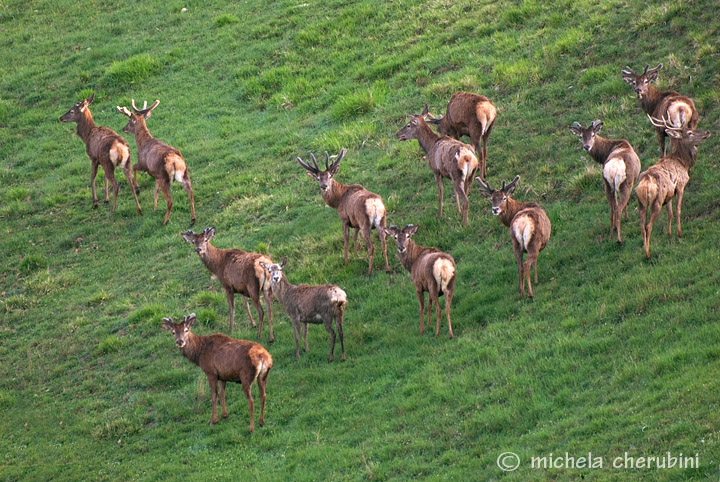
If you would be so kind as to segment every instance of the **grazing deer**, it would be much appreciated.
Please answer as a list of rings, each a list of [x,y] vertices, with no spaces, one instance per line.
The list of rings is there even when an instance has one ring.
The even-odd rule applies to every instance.
[[[207,377],[210,388],[212,401],[212,417],[210,423],[212,425],[218,422],[217,411],[218,388],[222,407],[222,418],[228,418],[225,400],[225,388],[228,381],[241,383],[243,391],[248,401],[250,421],[249,431],[254,432],[254,403],[251,392],[252,384],[257,380],[261,398],[261,412],[259,425],[263,427],[266,396],[266,386],[269,373],[273,365],[272,357],[268,351],[259,344],[250,341],[234,339],[220,333],[202,336],[193,334],[191,330],[197,316],[193,313],[184,317],[181,323],[174,323],[171,318],[163,318],[162,327],[174,335],[176,344],[184,357],[201,368]]]
[[[422,114],[410,116],[410,120],[396,135],[400,141],[412,139],[417,139],[421,147],[426,153],[429,166],[435,176],[438,192],[439,207],[438,216],[442,217],[443,203],[443,178],[451,179],[456,199],[458,213],[461,214],[464,226],[468,223],[469,202],[468,195],[471,188],[473,178],[478,168],[478,161],[471,146],[446,136],[439,136],[430,128],[425,119],[428,114],[428,107],[426,104]]]
[[[316,286],[302,284],[294,285],[288,282],[282,270],[288,259],[284,258],[280,264],[271,264],[261,263],[264,269],[268,271],[272,284],[272,291],[278,301],[283,305],[288,316],[291,320],[294,332],[296,348],[295,357],[300,358],[299,339],[300,323],[303,323],[302,329],[306,354],[309,350],[307,336],[309,323],[317,324],[323,323],[330,337],[330,353],[327,362],[332,362],[334,358],[334,348],[336,336],[332,326],[335,319],[341,346],[341,361],[345,361],[344,342],[342,326],[344,310],[347,302],[346,293],[339,287],[331,284]]]
[[[143,109],[138,109],[132,99],[133,114],[125,107],[117,107],[118,111],[129,118],[127,125],[121,130],[125,133],[134,134],[138,152],[138,161],[134,170],[146,172],[155,178],[154,203],[154,209],[157,210],[158,188],[162,191],[166,201],[166,213],[164,218],[163,225],[167,224],[173,204],[170,193],[170,184],[175,180],[181,183],[188,194],[190,200],[191,216],[191,226],[195,221],[194,197],[187,166],[180,152],[176,149],[156,139],[150,134],[145,122],[151,115],[152,110],[160,103],[157,99],[148,109],[145,101]]]
[[[397,246],[397,256],[401,263],[411,275],[411,279],[415,287],[419,304],[420,322],[419,334],[424,334],[424,293],[428,291],[428,315],[427,320],[428,328],[431,324],[432,307],[434,303],[436,310],[436,322],[435,337],[439,335],[441,312],[439,297],[445,296],[445,311],[448,325],[449,337],[453,339],[453,334],[450,313],[456,278],[456,269],[454,259],[449,255],[433,247],[423,247],[415,243],[411,238],[417,231],[419,227],[408,224],[402,230],[395,226],[385,229],[387,235],[395,239]]]
[[[535,266],[535,283],[538,284],[537,269],[537,259],[539,254],[546,246],[551,234],[551,223],[543,209],[534,203],[516,201],[510,197],[514,191],[521,176],[517,175],[511,183],[507,185],[504,180],[500,190],[495,190],[477,176],[476,181],[480,184],[481,194],[492,202],[492,214],[498,216],[503,224],[510,228],[510,234],[518,267],[519,283],[519,292],[523,298],[525,295],[525,280],[527,282],[529,297],[534,299],[530,276],[531,266]],[[523,263],[523,253],[527,253],[527,257]]]
[[[466,92],[458,92],[453,95],[448,103],[445,116],[438,118],[431,117],[429,122],[433,124],[439,124],[439,133],[460,140],[462,135],[468,135],[480,158],[480,176],[484,179],[486,174],[487,146],[490,134],[493,128],[497,113],[495,106],[484,96]]]
[[[311,153],[312,166],[297,156],[297,162],[306,170],[308,175],[319,183],[322,197],[326,204],[337,211],[342,223],[344,242],[344,264],[348,265],[349,228],[354,228],[353,240],[355,252],[357,252],[357,236],[360,231],[368,247],[369,259],[368,276],[372,273],[374,254],[374,247],[371,240],[371,231],[374,227],[378,232],[382,248],[386,272],[390,272],[388,260],[385,235],[381,228],[385,226],[386,216],[386,210],[381,197],[367,190],[361,184],[348,185],[337,182],[334,178],[338,171],[340,162],[344,157],[347,151],[344,147],[336,158],[330,165],[328,153],[325,151],[325,172],[319,169],[315,156]]]
[[[235,293],[241,293],[252,327],[257,327],[251,315],[248,298],[250,298],[259,315],[258,339],[261,339],[264,314],[260,301],[260,293],[264,298],[268,313],[270,337],[269,341],[274,342],[272,313],[271,306],[271,284],[261,264],[273,262],[266,256],[256,253],[249,253],[239,249],[218,249],[209,242],[215,235],[215,227],[210,227],[197,234],[190,230],[185,233],[180,233],[184,240],[194,245],[196,252],[207,269],[216,276],[225,291],[229,307],[230,321],[230,333],[234,327],[234,299]]]
[[[686,126],[676,126],[666,119],[659,120],[651,117],[651,121],[655,127],[663,126],[666,132],[671,138],[671,153],[661,158],[659,162],[640,174],[638,184],[635,190],[639,203],[639,210],[645,257],[649,259],[649,251],[650,237],[653,225],[659,215],[663,205],[667,206],[668,223],[667,236],[671,236],[672,210],[672,198],[676,197],[676,210],[677,232],[678,237],[682,237],[681,218],[681,205],[685,187],[689,179],[689,172],[695,163],[697,151],[697,145],[709,137],[711,132],[691,129]],[[647,208],[651,209],[650,221],[646,223]]]
[[[599,135],[603,125],[602,120],[594,120],[590,126],[584,128],[579,122],[574,122],[570,129],[571,133],[580,137],[582,142],[583,148],[597,162],[603,165],[603,174],[604,188],[610,211],[610,238],[614,230],[617,234],[617,243],[622,244],[620,225],[622,213],[625,209],[625,219],[628,220],[627,205],[633,187],[641,168],[640,160],[628,141],[624,140],[612,140],[604,138]]]
[[[102,166],[105,176],[105,204],[109,203],[108,183],[112,184],[114,195],[112,213],[116,207],[119,186],[114,176],[114,170],[119,165],[122,169],[134,198],[138,214],[142,214],[136,191],[137,180],[134,184],[131,179],[132,164],[130,158],[129,146],[125,139],[109,128],[101,126],[96,126],[89,108],[94,99],[94,92],[90,97],[74,105],[67,113],[60,117],[60,121],[77,123],[76,133],[82,139],[86,146],[86,152],[91,161],[91,185],[94,209],[98,208],[98,201],[95,182],[98,166]]]
[[[693,130],[697,128],[699,116],[692,99],[675,91],[661,91],[650,84],[657,80],[658,72],[662,67],[662,63],[650,70],[647,63],[643,74],[638,75],[630,67],[626,67],[621,73],[625,82],[633,86],[642,110],[648,115],[657,119],[667,119],[673,126],[684,127]],[[665,128],[656,126],[656,131],[660,147],[661,157],[665,156],[665,138],[667,134]]]

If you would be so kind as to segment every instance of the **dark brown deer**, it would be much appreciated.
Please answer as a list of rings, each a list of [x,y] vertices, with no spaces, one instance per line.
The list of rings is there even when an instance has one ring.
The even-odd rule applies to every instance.
[[[228,418],[225,400],[226,381],[240,383],[248,401],[250,421],[249,431],[254,432],[254,402],[251,392],[252,384],[257,380],[261,398],[261,412],[259,425],[263,427],[266,396],[266,386],[269,373],[273,365],[272,357],[268,351],[259,344],[251,341],[234,339],[220,333],[202,336],[193,334],[191,330],[197,316],[193,313],[184,317],[181,323],[174,323],[171,318],[163,318],[162,327],[174,335],[176,344],[184,357],[201,368],[206,375],[209,383],[212,401],[212,412],[211,425],[217,423],[217,401],[219,392],[222,409],[222,418]]]
[[[174,180],[181,183],[189,195],[191,214],[191,226],[195,221],[194,197],[188,169],[180,152],[176,149],[155,138],[150,134],[145,122],[151,115],[152,111],[160,103],[157,99],[148,109],[146,101],[143,109],[138,109],[132,99],[133,114],[125,107],[117,107],[118,111],[130,118],[122,132],[129,134],[134,134],[138,152],[138,161],[135,167],[136,171],[148,172],[155,179],[154,202],[154,209],[157,210],[158,188],[162,191],[166,201],[166,213],[164,218],[163,225],[167,225],[173,204],[170,193],[170,185]]]
[[[621,73],[625,82],[633,86],[640,106],[645,113],[657,119],[666,119],[674,126],[683,127],[693,130],[697,128],[699,116],[692,99],[675,91],[661,91],[650,84],[656,81],[658,76],[658,72],[662,67],[662,63],[650,70],[647,63],[643,74],[638,75],[630,67],[626,67]],[[666,128],[656,126],[656,131],[660,148],[661,157],[666,155],[665,144]]]
[[[408,224],[402,230],[395,226],[385,229],[387,235],[395,239],[397,246],[397,256],[401,263],[411,275],[411,280],[415,286],[417,298],[419,303],[420,323],[419,333],[424,334],[424,293],[428,291],[428,315],[427,319],[428,327],[431,327],[431,316],[434,303],[436,310],[436,322],[435,337],[439,335],[441,312],[439,297],[445,296],[445,311],[448,325],[449,337],[453,339],[453,334],[450,313],[456,278],[456,268],[454,260],[451,256],[433,247],[423,247],[415,243],[411,238],[417,231],[419,227]]]
[[[342,328],[344,310],[347,302],[346,293],[336,285],[325,285],[313,286],[304,284],[294,285],[288,282],[282,270],[288,259],[284,258],[280,264],[272,264],[260,263],[268,272],[271,280],[273,293],[278,301],[283,305],[288,316],[291,320],[294,332],[296,348],[295,357],[299,359],[300,353],[299,348],[300,324],[303,324],[302,329],[306,354],[309,350],[307,335],[309,323],[324,325],[330,337],[330,353],[327,362],[332,362],[334,358],[334,348],[336,335],[333,329],[333,320],[335,320],[341,345],[341,361],[345,361],[343,329]]]
[[[468,195],[472,185],[472,180],[478,168],[478,161],[471,146],[446,136],[439,136],[430,128],[425,119],[428,114],[426,105],[422,113],[410,116],[410,120],[396,135],[400,141],[412,139],[417,139],[420,145],[427,155],[428,164],[435,177],[438,193],[439,207],[438,216],[442,217],[443,203],[443,178],[451,179],[456,199],[458,213],[461,214],[464,226],[468,223],[469,202]]]
[[[306,170],[308,175],[319,183],[322,197],[326,204],[336,210],[342,222],[344,241],[344,264],[348,265],[349,229],[354,228],[353,240],[355,252],[357,252],[357,236],[360,231],[368,247],[369,259],[368,276],[372,273],[374,254],[374,247],[371,240],[371,229],[378,229],[385,265],[385,272],[390,272],[387,255],[385,235],[381,228],[385,226],[386,218],[386,210],[381,197],[369,191],[359,184],[348,185],[337,182],[334,178],[338,171],[340,162],[344,157],[347,151],[344,147],[337,157],[330,164],[328,153],[325,151],[325,171],[321,171],[313,154],[311,154],[312,165],[297,157],[297,162]]]
[[[667,135],[671,137],[671,153],[640,174],[638,184],[635,190],[639,203],[639,211],[645,256],[649,259],[649,251],[650,237],[653,225],[660,213],[663,205],[667,206],[668,223],[667,236],[671,236],[672,210],[672,198],[676,198],[677,237],[682,237],[681,218],[681,206],[685,187],[689,179],[689,171],[695,164],[697,152],[697,145],[709,137],[711,132],[691,129],[687,127],[676,126],[666,119],[660,119],[651,118],[651,122],[657,127],[664,126]],[[650,221],[646,223],[647,208],[651,209]]]
[[[625,219],[628,220],[627,205],[633,187],[641,168],[640,160],[628,141],[624,140],[610,140],[599,135],[603,125],[602,120],[594,120],[590,126],[584,127],[576,121],[570,128],[571,133],[580,137],[582,142],[583,148],[597,162],[603,166],[604,189],[610,211],[610,238],[616,231],[618,244],[622,244],[621,231],[621,215],[625,209]]]
[[[538,284],[537,265],[537,259],[539,254],[546,246],[551,234],[551,223],[543,209],[534,203],[516,201],[510,197],[514,191],[521,176],[517,175],[511,183],[507,185],[504,180],[500,190],[494,190],[488,184],[478,177],[476,181],[480,184],[481,194],[492,202],[492,211],[493,215],[499,216],[501,222],[510,229],[510,234],[514,252],[517,261],[519,281],[519,291],[521,296],[525,297],[525,280],[527,282],[529,297],[534,298],[530,277],[532,264],[535,268],[535,283]],[[523,260],[524,253],[528,253],[524,262]]]
[[[76,133],[82,139],[86,146],[86,152],[91,161],[91,185],[94,209],[98,207],[98,201],[95,182],[98,166],[102,166],[105,178],[105,204],[109,203],[108,183],[112,184],[114,195],[112,213],[116,207],[119,186],[114,176],[114,170],[119,165],[123,171],[135,201],[138,214],[143,214],[137,197],[136,188],[137,180],[134,184],[131,179],[132,164],[130,158],[129,146],[126,140],[111,129],[101,126],[96,126],[89,108],[94,99],[94,92],[90,97],[74,105],[67,113],[60,117],[60,121],[77,123]]]
[[[460,140],[462,135],[468,135],[480,159],[480,175],[484,179],[486,175],[487,147],[497,114],[496,108],[487,97],[473,93],[463,92],[458,92],[453,95],[448,103],[445,116],[438,118],[431,118],[428,122],[439,125],[439,133]]]
[[[209,242],[215,235],[215,227],[210,227],[197,234],[190,230],[185,233],[180,233],[184,240],[194,245],[196,252],[207,269],[216,276],[225,291],[229,307],[230,321],[230,333],[234,328],[235,301],[235,293],[241,293],[252,327],[257,327],[251,315],[248,299],[250,297],[259,316],[258,339],[261,339],[264,314],[259,295],[263,295],[268,314],[270,336],[269,341],[274,342],[272,313],[271,306],[271,284],[262,263],[271,264],[272,262],[267,256],[256,253],[251,253],[238,249],[218,249]]]

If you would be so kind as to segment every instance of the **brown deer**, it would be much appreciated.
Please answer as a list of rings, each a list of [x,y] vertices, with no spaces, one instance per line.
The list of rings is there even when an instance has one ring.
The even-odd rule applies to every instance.
[[[627,66],[621,73],[625,82],[633,86],[640,106],[646,114],[657,119],[667,119],[673,126],[684,127],[693,130],[697,128],[699,116],[692,99],[675,91],[661,91],[650,84],[656,81],[658,76],[658,71],[663,67],[662,63],[650,70],[647,63],[643,74],[639,75]],[[665,138],[667,134],[665,128],[656,126],[656,133],[659,141],[661,157],[665,156]]]
[[[98,166],[102,166],[105,176],[105,204],[109,203],[108,183],[112,184],[114,195],[112,213],[116,207],[119,186],[114,176],[114,170],[119,165],[122,169],[134,198],[138,214],[143,214],[137,197],[136,188],[137,180],[134,184],[131,179],[132,164],[130,158],[129,146],[126,140],[109,128],[96,125],[89,108],[94,99],[94,92],[90,97],[74,105],[67,113],[60,117],[60,121],[77,123],[76,133],[82,139],[86,146],[86,152],[91,161],[91,185],[93,201],[93,209],[98,208],[98,201],[95,182]]]
[[[410,116],[410,120],[396,135],[400,141],[417,139],[421,147],[426,153],[429,166],[435,176],[438,192],[439,207],[438,216],[442,217],[443,203],[443,178],[451,179],[457,204],[458,213],[461,214],[464,226],[468,223],[469,202],[468,195],[472,185],[472,180],[478,168],[478,161],[471,146],[446,136],[439,136],[430,128],[425,119],[428,114],[428,108],[426,104],[422,114]]]
[[[453,339],[453,334],[450,313],[456,278],[456,268],[454,260],[451,256],[433,247],[423,247],[415,243],[411,238],[418,230],[418,226],[410,224],[401,229],[393,225],[385,229],[387,235],[395,239],[397,246],[397,256],[401,263],[411,275],[411,280],[415,286],[417,298],[419,303],[420,323],[419,333],[424,334],[424,293],[428,291],[428,315],[427,319],[428,327],[431,327],[431,316],[434,303],[436,310],[436,322],[435,337],[439,335],[441,312],[439,297],[445,296],[445,311],[448,325],[449,337]]]
[[[651,117],[651,121],[655,127],[664,126],[667,135],[671,137],[671,153],[661,158],[659,162],[640,174],[638,184],[635,190],[639,203],[639,211],[645,256],[649,259],[649,251],[650,237],[653,225],[660,213],[663,205],[667,206],[668,223],[667,236],[671,236],[672,210],[672,200],[675,196],[676,210],[677,232],[678,237],[682,237],[681,218],[681,205],[685,187],[689,179],[689,171],[695,164],[697,152],[697,145],[709,137],[711,132],[691,129],[686,126],[676,126],[666,119],[659,120]],[[650,221],[646,223],[647,208],[651,209]]]
[[[458,92],[453,95],[448,103],[445,116],[438,118],[431,118],[428,122],[439,125],[439,133],[460,140],[462,135],[468,135],[480,158],[480,176],[484,179],[486,175],[487,147],[497,114],[496,108],[487,97],[473,93],[465,92]]]
[[[313,154],[311,154],[312,166],[297,156],[297,162],[306,170],[308,175],[319,183],[322,197],[326,204],[337,211],[342,223],[344,242],[344,264],[348,265],[349,228],[354,228],[353,240],[355,252],[357,252],[357,236],[360,231],[368,247],[369,259],[368,276],[372,273],[374,254],[374,247],[371,240],[371,231],[374,227],[378,232],[382,248],[386,272],[390,272],[388,260],[385,235],[381,228],[385,226],[386,218],[386,211],[382,198],[378,195],[369,191],[359,184],[348,185],[337,182],[334,178],[338,171],[340,162],[344,157],[347,151],[344,147],[337,157],[329,164],[329,154],[325,151],[325,171],[321,171]]]
[[[269,341],[274,342],[272,313],[271,306],[271,286],[269,278],[262,266],[263,263],[272,264],[271,260],[265,255],[246,252],[239,249],[218,249],[209,242],[216,234],[215,227],[210,227],[197,234],[190,230],[184,233],[180,233],[184,240],[194,245],[196,252],[207,269],[216,276],[225,291],[226,296],[229,307],[230,321],[230,333],[234,328],[235,301],[235,293],[241,293],[252,327],[257,327],[251,315],[248,299],[250,297],[259,316],[258,339],[261,339],[264,314],[260,301],[260,294],[262,293],[268,313],[270,337]]]
[[[503,224],[510,228],[510,234],[514,252],[517,261],[519,280],[519,290],[521,297],[525,297],[525,282],[527,282],[529,297],[535,299],[530,280],[530,272],[533,264],[535,268],[535,283],[538,284],[537,265],[537,259],[539,254],[546,246],[551,234],[551,223],[543,209],[534,203],[516,201],[510,197],[514,191],[521,176],[517,175],[508,185],[503,181],[501,190],[493,190],[489,184],[477,177],[476,181],[480,184],[481,194],[492,202],[492,214],[498,216]],[[524,253],[527,253],[527,258],[523,261]]]
[[[227,381],[241,383],[243,391],[248,401],[250,421],[249,431],[254,432],[254,403],[251,392],[252,384],[257,380],[261,398],[261,412],[259,425],[263,427],[266,396],[266,386],[269,373],[273,365],[272,357],[268,351],[259,344],[251,341],[234,339],[220,333],[209,335],[196,335],[190,331],[196,320],[196,315],[193,313],[184,317],[181,323],[174,323],[171,318],[163,318],[162,327],[174,335],[176,344],[184,357],[201,368],[206,375],[209,383],[212,401],[212,412],[211,425],[217,423],[217,401],[219,392],[222,409],[222,418],[228,418],[225,399],[225,389]]]
[[[157,100],[148,108],[145,101],[143,109],[138,109],[132,99],[133,114],[125,107],[117,107],[118,111],[129,118],[127,125],[121,130],[125,133],[134,134],[138,152],[138,161],[135,167],[135,171],[147,172],[155,179],[154,202],[154,209],[157,210],[158,188],[162,191],[166,201],[166,213],[164,218],[163,225],[167,224],[173,204],[170,193],[170,184],[175,180],[181,183],[189,196],[191,212],[191,226],[195,221],[194,197],[188,169],[180,151],[156,139],[150,134],[145,122],[151,115],[153,109],[161,102]]]
[[[584,128],[579,122],[574,122],[570,129],[571,133],[580,137],[582,142],[583,148],[597,162],[603,165],[603,174],[604,189],[610,211],[610,238],[616,231],[618,244],[622,244],[620,224],[622,213],[625,209],[625,219],[628,220],[627,205],[633,187],[641,168],[640,160],[628,141],[624,140],[610,140],[599,135],[603,125],[602,120],[594,120],[590,126]]]
[[[302,284],[294,285],[288,282],[282,270],[288,259],[284,258],[280,264],[271,264],[261,263],[264,269],[268,271],[272,284],[273,293],[278,301],[283,305],[288,316],[291,320],[294,332],[296,348],[295,357],[300,358],[299,339],[300,323],[304,324],[302,328],[306,354],[309,350],[307,336],[309,323],[317,324],[323,323],[330,337],[330,353],[327,362],[332,362],[334,358],[334,348],[336,336],[332,326],[335,319],[341,346],[341,361],[345,361],[343,330],[342,331],[343,316],[347,301],[346,293],[339,287],[331,284],[316,286]]]

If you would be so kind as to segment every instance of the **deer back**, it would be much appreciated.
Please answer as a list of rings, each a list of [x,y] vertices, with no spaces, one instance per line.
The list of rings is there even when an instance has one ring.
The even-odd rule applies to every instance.
[[[475,155],[473,147],[455,139],[445,136],[437,140],[433,147],[429,151],[427,156],[429,165],[432,171],[441,174],[443,177],[451,179],[465,179],[476,171],[478,167],[478,161]]]
[[[216,248],[216,257],[211,264],[205,263],[209,270],[215,274],[220,282],[223,286],[232,288],[236,293],[240,293],[246,296],[250,296],[249,290],[249,286],[254,285],[261,291],[267,288],[270,282],[266,271],[262,267],[260,263],[272,264],[272,262],[267,256],[256,253],[251,253],[238,249],[230,249],[222,250]]]
[[[348,221],[351,227],[362,227],[366,225],[376,228],[384,224],[386,210],[382,198],[378,195],[369,191],[360,185],[349,185],[344,191],[337,205],[338,216],[344,221]],[[335,182],[336,185],[340,183]]]
[[[295,286],[289,286],[283,294],[282,304],[285,308],[286,312],[291,319],[298,321],[312,323],[320,323],[330,318],[339,306],[344,306],[347,300],[346,294],[343,290],[336,286],[331,284],[323,285],[310,285],[303,284]]]
[[[443,134],[458,138],[462,135],[470,135],[470,130],[469,126],[478,123],[483,126],[482,133],[487,130],[487,126],[493,123],[496,117],[496,108],[486,96],[467,92],[458,92],[452,96],[447,106],[446,114],[441,121],[441,131]]]
[[[240,340],[231,338],[221,333],[210,335],[193,335],[192,342],[187,344],[182,350],[184,356],[198,365],[207,374],[217,375],[218,380],[238,382],[246,381],[246,383],[254,380],[260,368],[268,369],[272,367],[272,358],[265,348],[258,344],[247,340]]]

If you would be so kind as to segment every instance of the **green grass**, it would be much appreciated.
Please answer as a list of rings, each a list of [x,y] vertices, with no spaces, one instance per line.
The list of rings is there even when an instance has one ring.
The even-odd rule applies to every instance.
[[[14,0],[0,4],[0,406],[0,480],[160,480],[165,479],[350,480],[717,480],[720,463],[720,341],[718,275],[720,84],[720,28],[712,2],[525,1],[521,2],[297,1],[88,3]],[[210,427],[210,394],[204,374],[180,356],[170,336],[159,327],[162,318],[196,312],[199,335],[229,330],[225,294],[178,232],[188,230],[189,208],[186,193],[174,184],[172,220],[162,227],[163,202],[152,212],[153,179],[140,175],[141,218],[123,179],[115,214],[104,204],[92,211],[88,159],[73,126],[57,121],[75,102],[95,92],[91,109],[96,122],[119,132],[126,122],[114,106],[161,99],[148,124],[151,133],[181,150],[191,170],[198,220],[195,230],[216,226],[215,246],[264,252],[277,261],[288,255],[287,275],[293,283],[337,283],[347,292],[346,363],[327,364],[328,335],[321,326],[310,326],[310,352],[295,361],[292,328],[280,304],[273,303],[276,343],[262,342],[273,355],[265,426],[248,435],[247,403],[238,385],[227,386],[230,418]],[[649,262],[643,257],[635,200],[623,225],[624,247],[608,237],[609,216],[599,173],[567,126],[603,119],[605,136],[630,140],[646,168],[658,159],[658,141],[619,70],[663,62],[658,85],[692,96],[712,137],[701,147],[683,203],[683,238],[665,236],[665,213],[655,226]],[[500,111],[489,145],[490,183],[522,175],[515,198],[542,203],[553,224],[552,239],[540,258],[535,302],[519,299],[515,261],[506,229],[490,214],[489,203],[473,188],[469,226],[462,227],[445,180],[445,216],[437,220],[436,187],[416,142],[397,142],[395,132],[427,102],[433,114],[443,113],[449,96],[461,89],[487,94]],[[375,273],[367,278],[364,247],[343,266],[341,224],[294,159],[349,148],[336,179],[361,184],[384,197],[390,224],[419,224],[416,242],[449,251],[457,261],[458,277],[453,309],[454,339],[418,334],[417,305],[411,280],[388,249],[394,274],[384,274],[376,250]],[[669,452],[700,457],[700,469],[614,469],[608,466],[617,456],[659,456]],[[531,469],[530,457],[565,454],[578,457],[591,453],[604,457],[603,469]],[[256,339],[238,295],[235,337]],[[503,473],[496,458],[508,450],[522,457],[518,471]]]

